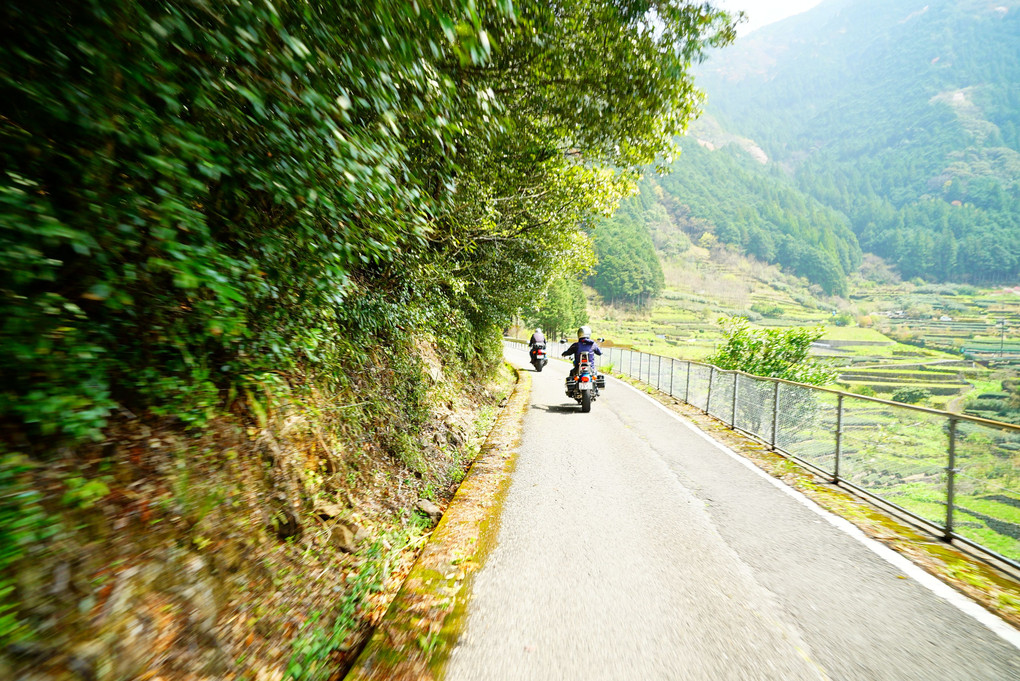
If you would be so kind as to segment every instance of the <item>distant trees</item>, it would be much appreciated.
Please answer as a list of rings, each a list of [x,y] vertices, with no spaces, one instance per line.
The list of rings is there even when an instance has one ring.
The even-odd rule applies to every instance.
[[[930,397],[931,393],[928,389],[920,387],[903,387],[895,391],[892,395],[891,400],[908,404],[915,404],[924,401]]]
[[[703,79],[714,113],[725,117],[730,131],[755,138],[776,162],[758,172],[781,168],[793,178],[793,187],[847,220],[863,249],[883,257],[905,278],[988,283],[1020,281],[1020,90],[1020,66],[1014,48],[1020,41],[1020,22],[988,13],[974,13],[962,3],[938,2],[906,23],[901,18],[913,9],[908,1],[893,0],[886,2],[857,2],[841,10],[838,22],[822,7],[804,16],[795,33],[756,34],[718,56],[719,69],[707,68]],[[840,278],[829,265],[812,256],[798,273],[821,282]],[[767,243],[755,235],[743,247],[769,262]],[[781,54],[761,78],[755,54]],[[753,202],[768,202],[768,189],[759,182]],[[823,246],[846,273],[849,263],[827,246]],[[718,235],[726,242],[732,232],[729,225]],[[819,246],[817,241],[797,237],[804,245]],[[697,204],[697,215],[707,215],[708,207]],[[713,220],[720,227],[727,220],[714,215]],[[744,68],[746,77],[733,79]]]
[[[589,279],[590,285],[609,303],[645,304],[652,298],[660,293],[664,285],[664,276],[650,235],[644,225],[625,218],[616,218],[595,229],[595,250],[598,261],[594,273]]]
[[[546,295],[528,315],[531,324],[543,328],[547,338],[551,340],[564,334],[568,334],[578,327],[588,322],[587,306],[581,283],[576,279],[558,276],[550,285]]]
[[[680,158],[672,164],[670,174],[660,177],[648,175],[639,184],[640,194],[623,202],[620,213],[645,224],[663,224],[662,213],[671,214],[673,230],[690,229],[690,237],[700,242],[728,244],[765,262],[781,265],[790,272],[818,284],[828,294],[845,295],[847,287],[847,273],[857,268],[861,261],[861,250],[846,217],[801,193],[788,177],[768,173],[745,153],[731,146],[710,152],[697,144],[686,143]]]

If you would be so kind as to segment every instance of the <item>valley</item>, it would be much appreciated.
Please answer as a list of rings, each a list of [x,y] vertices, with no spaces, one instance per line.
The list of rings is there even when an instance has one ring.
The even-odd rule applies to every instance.
[[[863,395],[895,400],[897,393],[922,405],[1000,420],[1012,420],[1014,412],[1008,404],[1020,361],[1020,294],[1011,289],[978,288],[970,285],[922,284],[895,281],[879,284],[858,276],[852,280],[848,299],[826,297],[816,285],[723,247],[709,249],[693,246],[682,255],[662,259],[665,284],[662,295],[647,307],[608,306],[589,288],[589,314],[595,333],[611,343],[669,357],[702,361],[712,354],[722,338],[721,317],[742,316],[763,327],[822,326],[826,332],[813,348],[811,354],[840,368],[838,388]]]

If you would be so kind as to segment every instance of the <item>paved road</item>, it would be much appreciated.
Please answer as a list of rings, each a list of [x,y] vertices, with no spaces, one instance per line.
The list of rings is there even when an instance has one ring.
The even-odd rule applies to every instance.
[[[685,679],[756,680],[843,679],[868,680],[1020,680],[1020,650],[887,563],[866,546],[713,445],[643,397],[612,379],[590,414],[582,414],[561,392],[567,365],[555,362],[534,375],[531,409],[526,418],[517,467],[503,510],[497,546],[476,578],[464,633],[447,666],[446,680],[618,680]],[[510,361],[526,366],[526,354],[508,350]]]

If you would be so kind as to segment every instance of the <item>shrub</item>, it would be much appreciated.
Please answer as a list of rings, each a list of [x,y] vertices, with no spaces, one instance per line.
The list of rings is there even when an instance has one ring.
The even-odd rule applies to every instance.
[[[0,98],[4,102],[0,170],[0,426],[41,450],[43,436],[100,439],[108,416],[119,406],[154,407],[200,426],[247,374],[311,367],[313,375],[335,382],[343,349],[428,332],[449,340],[468,359],[487,356],[479,344],[533,299],[554,272],[590,265],[589,235],[579,228],[612,211],[637,169],[674,150],[674,140],[698,107],[688,72],[709,44],[723,45],[734,36],[727,15],[693,4],[662,4],[656,14],[605,0],[556,3],[453,0],[446,2],[135,2],[131,0],[81,0],[49,12],[26,0],[10,0],[0,10],[4,24],[19,27],[0,41]],[[549,75],[569,70],[564,82]]]
[[[968,410],[978,411],[993,412],[998,414],[1002,414],[1010,411],[1010,406],[1008,401],[1003,399],[989,398],[982,395],[967,406]]]
[[[849,326],[854,320],[853,316],[848,313],[842,313],[835,316],[833,319],[834,326],[841,327]]]
[[[780,317],[784,314],[784,310],[780,305],[773,303],[753,303],[750,309],[763,317],[774,318]]]
[[[905,387],[894,392],[891,400],[908,404],[914,404],[923,401],[931,396],[930,390],[924,388],[910,387]]]
[[[750,327],[749,322],[741,317],[719,320],[723,324],[725,341],[707,361],[723,369],[743,371],[758,376],[777,378],[817,385],[824,385],[834,382],[838,373],[830,367],[813,360],[809,356],[810,345],[824,333],[821,327],[813,328],[763,329]]]

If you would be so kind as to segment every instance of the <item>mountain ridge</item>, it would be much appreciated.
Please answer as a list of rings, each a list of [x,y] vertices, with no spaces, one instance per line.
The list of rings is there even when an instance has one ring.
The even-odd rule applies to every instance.
[[[829,0],[806,12],[765,27],[739,39],[733,47],[712,54],[699,72],[698,83],[707,93],[706,115],[693,126],[688,138],[712,153],[700,153],[685,143],[685,155],[671,169],[686,179],[671,183],[673,201],[689,207],[693,217],[707,221],[718,238],[760,258],[751,247],[748,224],[774,238],[798,220],[796,212],[815,201],[833,212],[813,226],[822,230],[807,243],[835,258],[845,276],[859,259],[844,257],[834,242],[847,239],[838,225],[849,224],[855,248],[882,256],[906,278],[981,283],[1016,282],[1020,274],[1020,1],[874,0]],[[771,197],[783,199],[759,219],[738,219],[739,209],[721,210],[707,204],[696,186],[714,181],[716,202],[741,201],[759,207]],[[719,180],[719,165],[728,165],[733,143],[767,161],[758,170],[740,166],[738,176]],[[816,272],[778,252],[769,260],[823,284]],[[822,285],[831,293],[843,288],[831,281]]]

